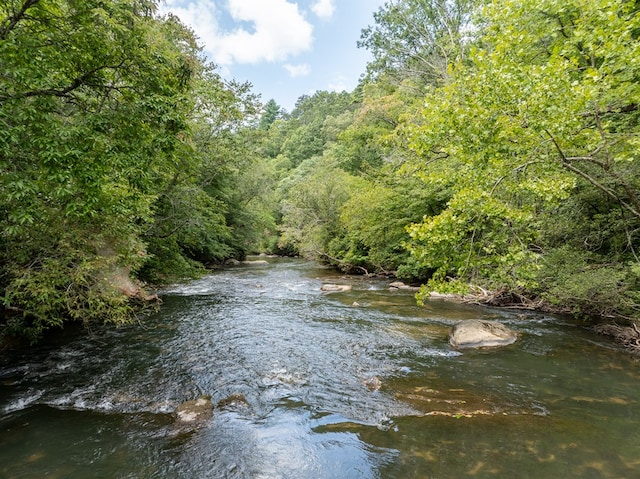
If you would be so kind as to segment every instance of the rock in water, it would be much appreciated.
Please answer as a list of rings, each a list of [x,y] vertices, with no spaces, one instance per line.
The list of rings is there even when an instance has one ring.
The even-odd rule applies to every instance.
[[[351,285],[329,284],[325,284],[321,286],[321,291],[328,293],[335,292],[344,292],[349,291],[353,288],[352,287]]]
[[[217,407],[222,409],[226,408],[235,409],[248,407],[249,403],[244,395],[240,393],[236,393],[226,398],[221,400],[217,403]]]
[[[515,343],[518,335],[512,330],[500,323],[492,321],[480,320],[465,320],[453,326],[450,336],[450,344],[456,348],[475,348],[505,346]]]
[[[210,398],[204,396],[194,400],[185,402],[179,405],[176,411],[177,420],[182,423],[199,423],[207,420],[211,418],[213,414],[213,405]]]
[[[421,288],[411,286],[404,283],[400,281],[396,281],[389,284],[389,289],[394,290],[400,289],[401,290],[406,290],[417,291]]]
[[[372,392],[377,391],[381,388],[382,384],[381,380],[377,376],[373,376],[368,378],[364,381],[364,385]]]

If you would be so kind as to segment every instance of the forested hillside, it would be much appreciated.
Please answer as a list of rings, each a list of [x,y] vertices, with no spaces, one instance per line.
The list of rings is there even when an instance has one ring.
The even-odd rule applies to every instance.
[[[421,298],[430,291],[486,293],[486,301],[530,307],[549,307],[585,316],[640,320],[640,126],[640,4],[634,0],[393,0],[374,13],[375,22],[362,32],[360,44],[373,58],[354,92],[318,92],[300,97],[293,111],[285,112],[273,99],[261,105],[249,85],[224,81],[202,54],[192,32],[173,17],[160,17],[152,0],[7,0],[0,5],[0,290],[4,306],[2,334],[27,334],[34,338],[67,320],[124,322],[152,302],[143,286],[195,276],[206,267],[255,252],[304,255],[352,273],[388,274],[424,286]]]

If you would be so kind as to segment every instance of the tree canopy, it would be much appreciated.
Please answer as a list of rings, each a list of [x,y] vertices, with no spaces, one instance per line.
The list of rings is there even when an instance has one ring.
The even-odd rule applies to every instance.
[[[42,330],[71,318],[86,322],[101,320],[122,322],[137,312],[130,299],[145,296],[131,276],[141,271],[144,277],[155,278],[167,271],[168,261],[178,261],[183,268],[171,267],[173,278],[184,273],[193,257],[206,260],[221,259],[242,250],[225,216],[233,207],[222,194],[222,186],[238,176],[236,156],[245,146],[233,139],[232,131],[255,109],[247,86],[225,83],[203,59],[192,32],[173,17],[156,17],[154,2],[138,0],[85,1],[48,0],[5,1],[0,8],[0,155],[1,288],[4,306],[10,317],[3,326],[3,332],[23,331],[36,338]]]
[[[272,131],[283,146],[276,158],[288,157],[280,191],[283,196],[282,241],[346,270],[389,273],[425,284],[423,298],[432,290],[463,292],[492,291],[497,302],[521,302],[523,307],[542,304],[578,314],[636,318],[638,314],[638,233],[639,207],[638,134],[638,4],[627,0],[570,1],[540,0],[513,1],[507,0],[479,1],[398,0],[388,2],[374,15],[375,23],[363,31],[360,45],[373,53],[367,76],[351,97],[357,106],[337,116],[315,104]],[[333,128],[333,141],[320,141],[322,134],[302,129],[315,111]],[[292,144],[304,144],[306,149],[292,150]],[[328,203],[334,206],[330,217],[326,215]]]

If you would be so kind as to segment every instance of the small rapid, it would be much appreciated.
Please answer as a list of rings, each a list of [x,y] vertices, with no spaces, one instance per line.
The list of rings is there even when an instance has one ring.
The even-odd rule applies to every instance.
[[[160,292],[164,303],[160,312],[142,323],[124,327],[64,332],[33,351],[7,353],[0,364],[0,476],[11,478],[63,477],[294,478],[631,477],[640,471],[640,463],[635,458],[640,447],[637,363],[632,357],[576,323],[552,316],[475,307],[434,300],[419,308],[410,291],[390,290],[388,280],[343,276],[303,260],[268,257],[268,261],[235,266]],[[498,320],[519,332],[519,342],[496,350],[456,351],[448,344],[448,331],[457,321],[474,318]],[[174,412],[182,402],[209,395],[214,406],[213,418],[192,428],[177,427]],[[324,283],[350,284],[351,291],[326,294],[320,290]]]

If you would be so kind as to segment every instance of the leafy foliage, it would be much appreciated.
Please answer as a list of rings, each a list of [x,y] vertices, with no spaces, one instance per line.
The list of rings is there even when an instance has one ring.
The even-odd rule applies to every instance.
[[[428,93],[420,126],[408,128],[412,147],[422,158],[413,164],[426,184],[453,180],[454,194],[442,214],[428,217],[410,227],[413,240],[411,250],[421,263],[438,269],[432,287],[449,277],[496,287],[505,287],[529,292],[584,311],[598,311],[589,304],[601,303],[600,311],[625,310],[635,301],[625,261],[636,262],[635,249],[638,219],[636,204],[638,189],[636,98],[638,93],[637,75],[628,63],[638,50],[638,23],[634,2],[556,2],[551,0],[526,2],[494,1],[483,10],[481,24],[485,25],[468,64],[458,64],[453,71],[455,80]],[[561,244],[556,224],[574,224],[579,217],[579,226],[564,230],[562,240],[577,245],[572,251],[587,266],[575,269],[551,259]],[[615,261],[614,268],[597,266]],[[558,276],[556,268],[572,274]]]
[[[638,117],[638,80],[639,17],[636,2],[626,0],[566,1],[550,0],[436,1],[428,0],[396,0],[385,4],[375,15],[375,24],[363,31],[360,44],[374,53],[365,82],[356,89],[357,110],[349,109],[340,115],[322,108],[321,95],[302,98],[291,119],[272,124],[268,141],[273,166],[280,171],[284,240],[347,271],[392,272],[407,279],[426,282],[423,295],[432,290],[463,292],[475,286],[538,300],[583,315],[593,314],[633,318],[638,316],[637,278],[639,217]]]
[[[60,326],[65,320],[122,322],[132,319],[139,308],[133,304],[146,295],[131,277],[141,271],[148,279],[171,278],[196,270],[193,261],[223,260],[238,248],[226,217],[232,210],[218,186],[239,177],[229,166],[245,145],[228,139],[243,120],[255,113],[254,101],[246,85],[226,84],[202,59],[193,34],[174,17],[156,18],[154,2],[143,0],[78,1],[56,0],[44,2],[26,0],[3,2],[0,8],[0,192],[1,251],[0,256],[0,295],[6,310],[18,314],[2,325],[4,333],[27,332],[33,339],[50,326]],[[165,276],[171,261],[187,265]],[[213,143],[229,147],[214,150]]]
[[[466,31],[470,29],[470,15],[474,2],[470,0],[396,0],[387,2],[374,14],[375,24],[363,30],[358,45],[371,51],[374,58],[367,66],[368,74],[371,79],[382,78],[422,92],[425,85],[439,85],[446,81],[449,76],[449,66],[459,62],[464,58],[466,47]]]
[[[271,125],[279,118],[282,116],[282,108],[274,101],[276,100],[270,99],[266,104],[263,111],[259,121],[258,128],[262,130],[268,130]]]

